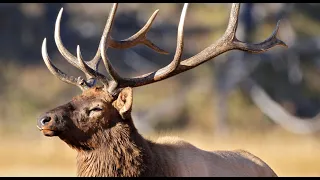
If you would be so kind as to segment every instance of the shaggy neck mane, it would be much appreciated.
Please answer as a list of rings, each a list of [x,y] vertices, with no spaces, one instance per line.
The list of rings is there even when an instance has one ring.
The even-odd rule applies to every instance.
[[[150,148],[150,142],[144,139],[137,131],[132,124],[132,125],[122,123],[118,123],[113,127],[109,129],[98,132],[93,139],[96,139],[98,143],[98,147],[91,150],[78,150],[77,161],[77,176],[109,176],[117,177],[146,176],[151,176],[153,171],[154,171],[153,158]]]

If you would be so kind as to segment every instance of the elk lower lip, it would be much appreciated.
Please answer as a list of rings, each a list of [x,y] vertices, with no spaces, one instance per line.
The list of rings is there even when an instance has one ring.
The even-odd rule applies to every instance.
[[[58,136],[60,133],[60,131],[58,131],[47,129],[42,129],[43,134],[46,136],[50,137],[54,136]]]

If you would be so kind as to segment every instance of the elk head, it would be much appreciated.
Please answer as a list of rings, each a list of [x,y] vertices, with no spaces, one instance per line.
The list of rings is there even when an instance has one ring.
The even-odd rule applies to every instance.
[[[77,86],[83,90],[82,94],[74,98],[68,103],[47,112],[38,119],[38,128],[47,136],[58,136],[67,143],[73,147],[78,148],[92,149],[99,144],[100,139],[107,138],[99,133],[105,131],[112,131],[113,127],[118,127],[135,129],[131,119],[132,99],[132,88],[160,81],[193,68],[227,51],[236,49],[253,53],[261,53],[277,45],[287,46],[287,45],[276,37],[279,26],[279,21],[271,37],[262,42],[255,44],[251,44],[240,41],[235,37],[237,26],[240,4],[236,3],[232,5],[228,26],[224,34],[219,40],[192,57],[181,61],[181,56],[183,49],[183,30],[188,4],[186,3],[183,8],[178,28],[177,43],[176,51],[173,59],[170,64],[156,71],[132,78],[125,78],[120,76],[109,62],[106,52],[108,47],[119,48],[129,48],[139,44],[143,44],[160,53],[167,53],[146,38],[146,34],[150,28],[153,21],[158,11],[154,13],[143,28],[134,35],[127,39],[120,41],[116,41],[109,36],[113,21],[117,8],[117,4],[113,5],[102,36],[99,47],[95,56],[91,61],[84,61],[81,55],[79,45],[77,48],[77,57],[74,56],[64,47],[60,38],[60,24],[62,9],[59,13],[56,23],[55,30],[55,39],[58,49],[67,61],[84,72],[86,76],[87,80],[81,77],[75,78],[67,75],[54,66],[51,62],[46,49],[46,39],[44,39],[42,46],[42,54],[44,61],[51,73],[63,81]],[[101,58],[110,77],[105,76],[97,71],[100,60]],[[102,87],[95,86],[98,79],[103,85]]]

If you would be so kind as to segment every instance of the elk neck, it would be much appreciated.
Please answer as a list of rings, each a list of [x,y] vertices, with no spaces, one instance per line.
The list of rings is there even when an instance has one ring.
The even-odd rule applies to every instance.
[[[98,147],[91,150],[78,150],[77,161],[77,176],[106,176],[119,177],[123,176],[127,177],[142,176],[149,176],[154,175],[155,169],[155,157],[150,148],[152,143],[141,136],[133,124],[132,119],[126,123],[118,123],[112,128],[101,131],[96,135],[101,140]]]

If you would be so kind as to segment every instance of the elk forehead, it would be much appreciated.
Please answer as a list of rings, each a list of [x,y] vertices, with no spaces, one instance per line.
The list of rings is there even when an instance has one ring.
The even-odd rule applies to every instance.
[[[81,95],[77,96],[72,99],[74,101],[80,101],[92,99],[103,99],[108,102],[112,102],[114,99],[108,92],[103,90],[103,87],[92,87],[92,88],[85,90]]]

